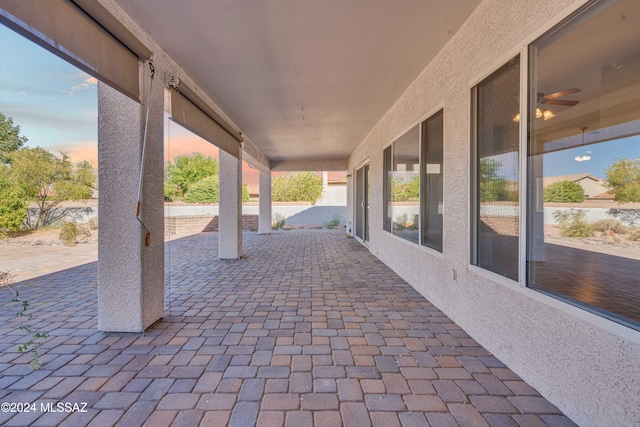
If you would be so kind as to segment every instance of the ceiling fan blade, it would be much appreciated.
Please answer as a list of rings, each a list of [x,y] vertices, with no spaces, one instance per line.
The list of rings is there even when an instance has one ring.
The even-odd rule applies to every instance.
[[[557,92],[543,96],[543,98],[547,99],[548,100],[557,98],[572,94],[574,93],[581,92],[581,89],[577,88],[572,88],[570,89],[569,89]]]
[[[544,104],[560,105],[565,106],[574,106],[579,103],[579,101],[567,100],[547,100]]]

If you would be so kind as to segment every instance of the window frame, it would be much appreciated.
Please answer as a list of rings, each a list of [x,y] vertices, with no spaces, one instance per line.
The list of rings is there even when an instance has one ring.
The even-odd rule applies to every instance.
[[[526,139],[527,125],[529,118],[527,109],[521,108],[527,102],[528,78],[522,78],[527,75],[526,62],[522,52],[528,45],[523,48],[513,49],[509,51],[481,75],[470,82],[470,105],[469,138],[470,143],[469,170],[469,257],[469,268],[495,281],[517,283],[522,287],[527,286],[523,281],[524,276],[522,266],[526,264],[526,253],[522,251],[524,234],[522,234],[523,220],[522,214],[526,211],[526,204],[523,208],[523,184],[526,190],[526,170],[522,166],[527,159],[527,153],[523,151],[523,143],[526,147]],[[518,58],[519,72],[520,119],[518,137],[518,193],[518,245],[517,278],[513,279],[490,270],[479,265],[479,238],[478,234],[480,217],[479,181],[478,112],[478,86],[510,63]],[[524,143],[522,137],[524,132],[525,138]],[[523,245],[526,246],[526,239]]]
[[[538,48],[537,44],[551,43],[563,37],[565,30],[574,28],[598,14],[616,2],[618,0],[590,0],[549,25],[535,37],[530,40],[522,47],[521,64],[521,76],[524,70],[524,82],[521,77],[521,111],[526,111],[526,116],[521,112],[521,133],[520,137],[521,163],[520,180],[525,192],[521,198],[520,229],[521,234],[520,243],[520,257],[519,282],[522,288],[537,295],[543,295],[562,305],[567,309],[577,310],[589,315],[589,319],[599,326],[612,324],[630,331],[640,332],[640,326],[638,322],[618,314],[558,292],[536,286],[530,281],[532,274],[528,266],[531,248],[531,227],[534,222],[529,208],[532,188],[529,183],[531,177],[529,173],[529,156],[531,148],[530,140],[534,134],[532,113],[537,106],[537,102],[533,95],[532,82],[537,79],[536,54]]]
[[[528,154],[529,110],[529,48],[536,40],[549,35],[575,19],[598,13],[616,0],[589,0],[579,5],[571,5],[561,10],[525,36],[470,78],[467,83],[470,118],[468,125],[469,154],[467,169],[469,173],[468,212],[470,229],[467,235],[469,239],[466,246],[469,251],[467,270],[473,274],[510,289],[554,309],[575,317],[597,327],[631,340],[637,341],[640,337],[640,330],[630,325],[622,323],[618,319],[613,320],[586,306],[574,304],[568,301],[527,286],[527,277],[528,237],[526,228],[528,224],[527,212],[528,194],[528,167],[527,160]],[[480,82],[518,55],[520,55],[520,116],[520,169],[519,173],[520,185],[520,220],[520,236],[518,282],[473,264],[475,241],[473,230],[473,220],[476,208],[474,201],[474,178],[477,172],[474,162],[475,117],[473,113],[474,97],[473,90]]]
[[[443,204],[442,251],[433,248],[422,244],[424,221],[424,201],[422,197],[423,193],[424,169],[423,149],[424,143],[424,125],[438,114],[442,114],[443,125],[442,134],[442,163],[443,187],[445,182],[445,173],[444,173],[446,157],[445,146],[445,135],[446,135],[444,122],[445,116],[445,107],[443,103],[439,103],[419,119],[406,128],[390,142],[383,146],[382,164],[383,178],[383,189],[382,193],[383,199],[383,225],[382,230],[398,240],[414,245],[427,252],[438,257],[442,257],[444,250],[444,245],[446,233],[444,223],[445,203],[443,194]],[[418,146],[419,168],[420,172],[419,179],[419,209],[418,242],[416,243],[405,239],[398,236],[393,233],[393,218],[387,216],[388,208],[391,201],[392,193],[388,187],[388,173],[393,171],[393,148],[395,143],[403,136],[417,126],[418,128]],[[386,153],[389,149],[389,169],[387,169],[387,162]]]
[[[444,175],[444,134],[445,136],[444,127],[445,120],[444,107],[420,122],[420,191],[419,195],[420,199],[420,222],[419,245],[430,249],[440,253],[444,253]],[[429,230],[427,221],[429,216],[428,212],[430,197],[430,191],[425,184],[427,176],[427,162],[425,157],[429,150],[425,133],[425,129],[428,123],[437,118],[439,115],[442,121],[441,148],[442,153],[441,168],[441,174],[443,183],[442,208],[442,224],[440,230],[442,235],[440,241],[440,249],[428,245],[423,234]]]

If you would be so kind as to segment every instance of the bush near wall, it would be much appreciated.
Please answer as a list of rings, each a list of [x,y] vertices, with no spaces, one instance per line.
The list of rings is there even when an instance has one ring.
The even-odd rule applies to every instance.
[[[23,225],[27,216],[27,208],[28,204],[23,194],[17,189],[9,187],[2,189],[0,185],[0,232],[7,231],[18,231]]]
[[[544,189],[544,201],[547,202],[570,203],[578,203],[583,202],[585,198],[584,189],[577,183],[570,181],[561,181],[546,186]]]
[[[219,180],[218,175],[211,175],[191,185],[184,198],[185,201],[191,203],[219,203]],[[242,184],[242,201],[247,203],[250,199],[249,192],[246,184]]]
[[[275,177],[272,182],[272,200],[276,202],[309,202],[313,204],[322,196],[322,178],[312,172],[298,172]]]
[[[185,195],[184,200],[190,203],[217,203],[219,200],[219,179],[217,175],[211,175],[200,180],[191,185]]]

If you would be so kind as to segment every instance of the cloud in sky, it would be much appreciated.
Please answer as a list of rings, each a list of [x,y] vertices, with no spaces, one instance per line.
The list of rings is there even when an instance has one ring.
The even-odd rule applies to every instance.
[[[97,79],[93,77],[87,77],[82,83],[71,86],[69,93],[72,94],[79,91],[90,89],[98,84],[97,83]]]

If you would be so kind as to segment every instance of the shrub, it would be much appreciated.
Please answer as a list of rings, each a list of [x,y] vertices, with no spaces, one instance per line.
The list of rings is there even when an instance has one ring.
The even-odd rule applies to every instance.
[[[247,185],[243,183],[242,188],[242,200],[243,202],[247,202],[250,201],[250,197]]]
[[[399,215],[396,217],[394,222],[397,228],[400,229],[407,229],[411,230],[413,229],[417,229],[417,225],[415,221],[416,217],[414,215],[414,221],[410,221],[407,213],[402,213],[404,214]]]
[[[628,237],[629,240],[634,241],[640,241],[640,228],[634,228],[630,230]]]
[[[411,180],[407,180],[400,178],[393,179],[392,184],[392,193],[393,201],[396,202],[419,201],[420,176],[414,176]]]
[[[219,179],[217,175],[212,175],[202,179],[199,181],[191,185],[185,196],[185,201],[192,203],[217,203],[219,200]]]
[[[91,217],[88,222],[88,226],[89,230],[97,230],[99,225],[98,218],[99,217]]]
[[[322,193],[322,178],[312,172],[298,172],[282,176],[278,176],[273,179],[272,186],[272,195],[273,201],[280,202],[302,202],[307,201],[313,204],[319,199]]]
[[[64,245],[68,246],[72,246],[76,244],[77,238],[81,231],[77,224],[73,221],[63,221],[59,234],[59,240],[63,242]]]
[[[584,201],[585,197],[583,188],[577,183],[569,181],[561,181],[546,186],[544,189],[544,202],[571,203],[579,203]]]
[[[567,212],[559,211],[555,211],[553,215],[558,222],[560,226],[562,236],[567,237],[589,237],[593,235],[595,230],[595,226],[589,223],[585,218],[586,214],[583,210],[577,210],[571,209]]]
[[[336,214],[335,213],[332,217],[332,220],[331,220],[326,223],[325,224],[326,228],[331,229],[333,229],[341,225],[341,219],[340,215]]]
[[[165,198],[173,199],[186,194],[190,190],[193,185],[207,177],[212,176],[218,176],[219,172],[219,167],[218,160],[200,153],[193,153],[189,155],[178,156],[174,158],[173,162],[167,162],[165,166]]]
[[[272,229],[274,230],[281,229],[285,224],[285,219],[283,214],[279,213],[275,213],[272,218]]]
[[[20,190],[14,188],[6,187],[3,190],[0,186],[0,231],[16,231],[22,227],[26,219],[28,203]]]
[[[613,219],[604,219],[596,221],[593,225],[597,231],[605,232],[610,230],[614,233],[619,234],[623,234],[627,232],[628,228],[621,222],[617,220]]]
[[[1,271],[0,269],[0,287],[11,285],[13,282],[13,275],[6,271]]]

